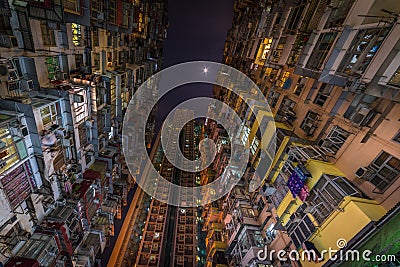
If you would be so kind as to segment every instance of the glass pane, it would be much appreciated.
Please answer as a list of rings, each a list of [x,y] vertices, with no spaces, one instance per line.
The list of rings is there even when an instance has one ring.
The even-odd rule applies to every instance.
[[[17,147],[20,158],[23,159],[27,157],[28,156],[27,151],[25,147],[25,144],[23,140],[20,141],[16,143],[16,147]]]

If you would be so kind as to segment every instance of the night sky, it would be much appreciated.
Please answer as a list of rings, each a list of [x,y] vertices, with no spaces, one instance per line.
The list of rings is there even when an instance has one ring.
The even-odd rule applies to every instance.
[[[224,45],[228,30],[231,26],[233,15],[233,6],[234,0],[205,0],[201,1],[193,0],[168,0],[168,14],[169,24],[168,35],[164,45],[164,68],[180,63],[190,61],[203,60],[221,62],[223,54]],[[200,96],[212,96],[212,85],[200,84],[191,84],[176,88],[159,101],[158,110],[158,114],[156,122],[158,127],[170,110],[178,104],[188,99]]]

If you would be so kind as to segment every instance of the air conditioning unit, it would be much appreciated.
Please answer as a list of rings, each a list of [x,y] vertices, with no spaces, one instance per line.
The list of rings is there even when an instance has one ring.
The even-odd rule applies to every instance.
[[[30,91],[34,90],[34,84],[32,80],[22,80],[20,81],[21,85],[21,89],[25,91]]]
[[[361,167],[355,172],[355,176],[361,179],[366,179],[370,173],[370,170],[369,169],[364,167]]]
[[[9,92],[16,91],[20,91],[21,87],[20,89],[20,85],[19,81],[16,81],[12,82],[8,82],[8,90]]]
[[[18,45],[17,38],[14,36],[0,36],[0,42],[2,45],[3,46],[8,48],[17,47],[18,47]]]
[[[105,13],[104,12],[100,12],[98,13],[96,18],[98,19],[96,20],[104,20],[105,18]]]
[[[365,107],[361,107],[357,112],[352,115],[351,120],[354,123],[358,125],[360,125],[364,120],[370,112],[371,111],[370,109]]]

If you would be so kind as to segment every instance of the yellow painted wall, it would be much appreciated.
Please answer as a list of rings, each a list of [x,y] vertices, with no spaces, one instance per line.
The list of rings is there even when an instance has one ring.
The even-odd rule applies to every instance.
[[[347,243],[353,238],[372,221],[378,221],[387,211],[380,205],[376,201],[352,197],[346,197],[339,207],[343,209],[342,211],[337,210],[330,215],[327,219],[317,230],[311,237],[309,240],[314,243],[314,244],[319,251],[332,249],[333,250],[339,250],[337,243],[339,239],[344,239]],[[302,265],[305,267],[310,266],[310,267],[321,266],[328,260],[329,254],[324,254],[325,261],[320,263],[309,262],[307,261],[302,261]],[[301,249],[300,254],[301,256],[302,251]]]

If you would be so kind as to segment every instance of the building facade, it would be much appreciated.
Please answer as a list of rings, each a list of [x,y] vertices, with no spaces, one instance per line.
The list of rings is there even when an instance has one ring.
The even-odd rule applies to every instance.
[[[299,254],[306,250],[316,253],[329,249],[345,251],[360,247],[367,248],[365,234],[371,240],[380,235],[378,230],[372,230],[378,225],[385,225],[384,230],[395,238],[397,231],[390,227],[390,221],[399,202],[400,164],[399,121],[400,109],[397,79],[400,62],[397,47],[399,43],[398,26],[399,5],[394,1],[290,1],[278,1],[235,1],[234,20],[225,45],[224,63],[236,68],[249,76],[255,82],[266,97],[272,113],[256,110],[255,114],[249,116],[248,107],[241,97],[219,87],[214,88],[215,97],[231,106],[244,121],[240,136],[248,143],[251,154],[248,170],[242,180],[221,203],[214,203],[207,208],[211,214],[222,214],[222,218],[215,216],[215,223],[223,222],[224,244],[219,249],[225,253],[225,259],[214,257],[216,249],[209,249],[208,266],[218,266],[227,262],[229,266],[331,266],[335,264],[350,266],[348,262],[327,258],[290,260],[288,252],[295,251]],[[264,184],[254,193],[248,193],[247,181],[252,179],[252,172],[261,164],[260,159],[268,158],[272,165],[262,179]],[[267,133],[260,133],[255,122],[256,116],[259,122],[263,118],[274,118],[276,132],[275,149],[271,139],[266,139]],[[398,256],[388,261],[398,262],[399,250],[388,242],[379,246],[379,251],[373,251],[373,256],[383,252]],[[221,150],[214,163],[215,176],[221,175],[220,170],[225,167],[223,156],[230,151]],[[226,133],[216,126],[209,130],[215,141],[226,137]],[[268,251],[284,251],[286,256],[259,257],[266,247]],[[346,248],[338,247],[338,240],[346,240]],[[207,230],[211,241],[214,231],[211,225]],[[205,181],[209,181],[208,175],[204,173]],[[261,146],[261,137],[266,144]]]
[[[121,149],[122,119],[129,102],[139,86],[149,77],[160,70],[162,65],[162,46],[167,33],[166,1],[97,1],[87,0],[25,1],[5,1],[0,1],[0,116],[1,120],[0,167],[0,195],[2,215],[0,221],[0,262],[7,266],[34,266],[98,266],[106,244],[114,234],[114,221],[121,218],[121,207],[127,204],[127,194],[133,186],[132,176],[126,172]],[[150,119],[147,128],[147,143],[151,142],[155,123]],[[29,248],[52,252],[48,255],[31,252]]]

